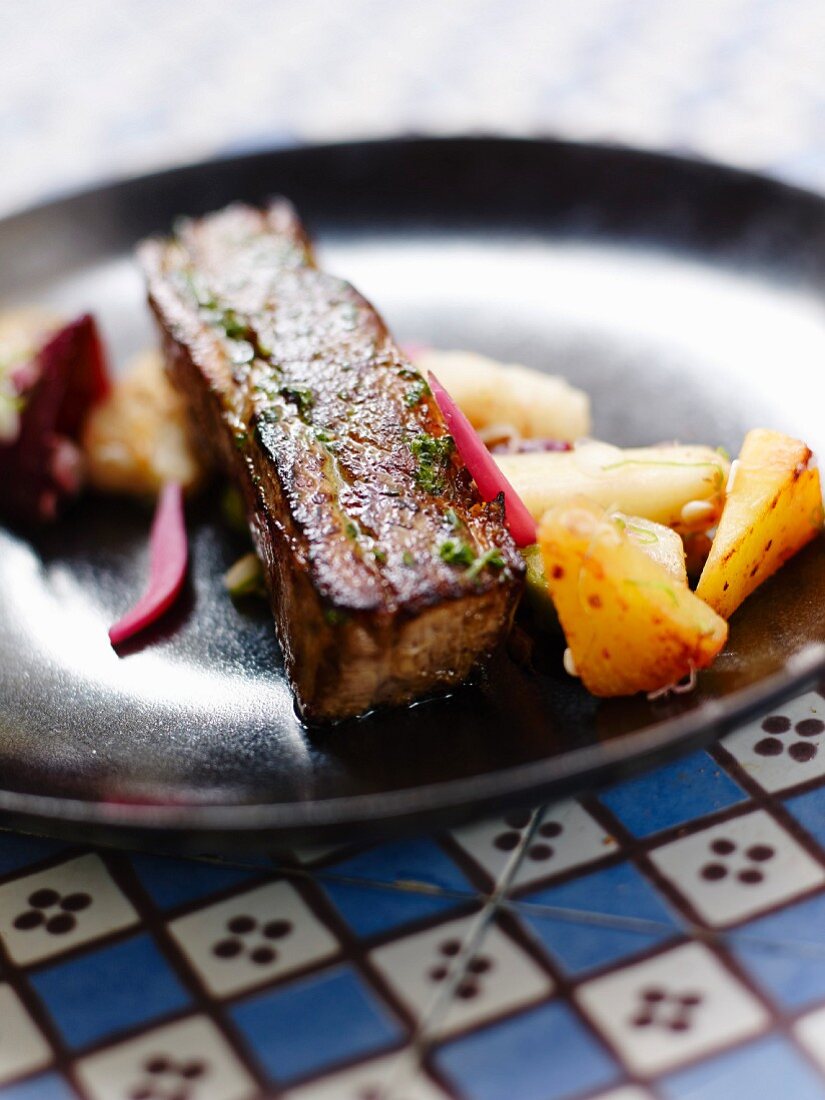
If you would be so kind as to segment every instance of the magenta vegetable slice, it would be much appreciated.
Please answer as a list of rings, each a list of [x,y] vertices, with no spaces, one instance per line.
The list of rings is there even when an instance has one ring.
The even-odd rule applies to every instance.
[[[166,483],[161,492],[152,525],[150,540],[150,574],[147,589],[135,606],[109,629],[109,639],[114,647],[156,622],[176,600],[183,586],[188,566],[188,545],[185,524],[182,486],[178,483]]]
[[[50,334],[29,358],[14,367],[10,375],[21,405],[18,434],[12,439],[0,443],[0,513],[27,522],[40,522],[54,519],[63,507],[80,489],[82,480],[78,442],[83,422],[90,409],[108,393],[110,386],[105,353],[94,318],[86,313]]]
[[[517,546],[522,547],[534,544],[537,540],[536,524],[521,499],[505,477],[470,422],[431,371],[428,378],[431,389],[452,436],[459,454],[476,483],[483,500],[488,502],[494,500],[500,493],[504,494],[506,524]]]

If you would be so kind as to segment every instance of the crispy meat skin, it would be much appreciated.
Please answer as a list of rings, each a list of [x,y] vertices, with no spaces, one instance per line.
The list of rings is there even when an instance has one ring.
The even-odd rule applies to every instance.
[[[262,559],[286,666],[304,716],[311,721],[338,720],[378,706],[401,704],[461,682],[506,636],[522,583],[523,563],[504,525],[500,503],[484,504],[450,444],[442,417],[423,381],[396,347],[376,311],[348,284],[316,269],[303,227],[283,200],[262,211],[239,205],[184,225],[176,239],[145,241],[139,252],[148,280],[149,302],[159,323],[168,372],[190,402],[194,435],[203,453],[223,466],[244,490],[251,530]],[[467,549],[464,562],[450,561],[448,542]],[[466,562],[487,554],[495,560],[474,571]]]

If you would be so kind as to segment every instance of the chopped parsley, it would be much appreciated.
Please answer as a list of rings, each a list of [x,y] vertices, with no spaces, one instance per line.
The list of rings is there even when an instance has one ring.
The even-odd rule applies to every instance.
[[[421,401],[424,396],[429,396],[431,391],[429,386],[423,378],[420,378],[409,387],[404,399],[406,406],[411,408],[417,405]]]
[[[227,337],[231,339],[236,339],[246,337],[248,330],[248,325],[231,309],[226,309],[223,313],[221,319],[221,325]]]
[[[439,555],[442,560],[449,564],[462,564],[470,567],[474,566],[476,559],[476,555],[472,548],[466,543],[457,540],[449,539],[442,543],[439,549]]]
[[[413,567],[415,564],[415,560],[413,555],[408,549],[403,552],[402,558],[403,564],[408,567]]]
[[[415,479],[420,488],[431,493],[438,493],[445,488],[445,476],[454,446],[453,438],[448,434],[437,438],[423,433],[410,441],[410,450],[417,463]]]
[[[447,564],[466,565],[466,577],[471,580],[476,579],[487,566],[497,569],[503,569],[506,563],[500,549],[495,546],[481,555],[476,555],[472,548],[466,543],[455,540],[446,540],[439,548],[439,555]]]

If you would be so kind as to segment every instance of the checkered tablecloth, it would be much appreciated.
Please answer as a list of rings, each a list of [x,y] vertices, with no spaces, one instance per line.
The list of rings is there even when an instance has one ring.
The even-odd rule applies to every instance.
[[[47,840],[0,834],[0,1100],[242,1100],[263,1095],[308,1100],[803,1100],[825,1100],[825,699],[813,692],[703,751],[603,792],[444,834],[371,847],[306,851],[229,866],[68,848]],[[0,210],[97,179],[212,154],[279,142],[412,132],[548,133],[676,149],[765,169],[796,182],[825,187],[825,10],[821,0],[508,0],[237,1],[3,0],[0,42]]]

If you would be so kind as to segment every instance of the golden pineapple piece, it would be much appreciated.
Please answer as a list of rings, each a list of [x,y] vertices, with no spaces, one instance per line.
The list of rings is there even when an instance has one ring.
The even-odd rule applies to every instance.
[[[575,671],[592,694],[605,697],[657,691],[679,682],[694,670],[708,666],[723,647],[728,634],[726,622],[632,540],[621,526],[593,501],[579,497],[556,506],[543,517],[538,532],[549,589],[567,642]]]
[[[688,584],[684,547],[681,537],[670,529],[640,517],[627,516],[617,512],[610,516],[632,543],[665,568],[674,580],[683,585]],[[521,550],[526,566],[526,580],[524,592],[524,599],[533,612],[535,623],[546,631],[557,633],[560,629],[557,614],[549,591],[541,549],[538,544],[534,544]]]
[[[612,512],[611,517],[624,532],[630,541],[646,553],[651,559],[664,567],[674,580],[684,585],[688,583],[684,542],[679,534],[670,528],[642,517],[626,515],[620,512]]]
[[[804,443],[775,431],[756,429],[747,434],[737,461],[733,465],[725,504],[711,549],[696,589],[697,594],[727,619],[749,594],[821,531],[823,520],[822,494],[819,471],[812,463],[812,453]]]

